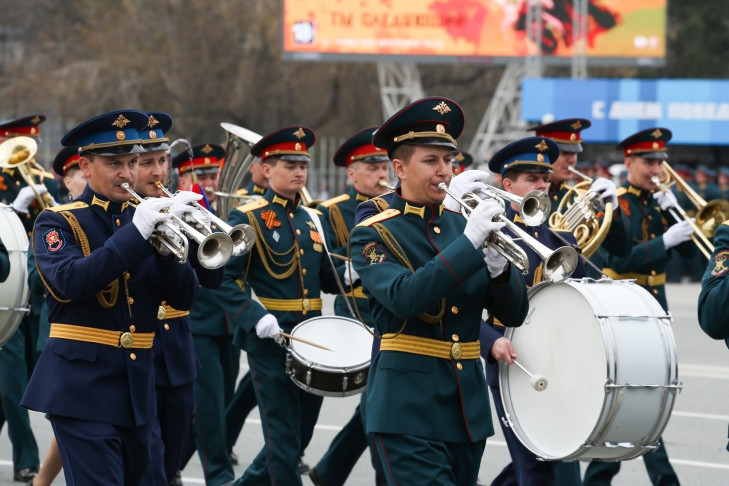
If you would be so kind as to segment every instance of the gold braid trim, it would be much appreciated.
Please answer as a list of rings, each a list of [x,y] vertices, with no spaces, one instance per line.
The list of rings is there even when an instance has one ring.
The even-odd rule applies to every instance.
[[[535,270],[533,276],[533,282],[532,286],[536,285],[544,280],[544,264],[542,261]]]
[[[389,203],[384,200],[384,199],[380,197],[377,197],[372,199],[373,202],[378,212],[382,212],[388,208],[389,207]]]
[[[333,228],[337,243],[337,247],[341,247],[347,244],[349,237],[349,232],[344,221],[344,219],[340,209],[336,204],[329,207],[329,220]]]
[[[413,273],[416,273],[406,254],[391,232],[381,224],[375,224],[373,227],[387,247],[399,262]],[[439,305],[439,312],[435,315],[424,313],[418,316],[423,321],[430,324],[436,324],[440,323],[445,312],[446,306],[446,298],[441,298]]]
[[[75,240],[79,243],[84,257],[88,256],[91,252],[87,237],[76,217],[70,212],[64,211],[59,213],[64,217],[70,226],[74,235]],[[119,279],[117,278],[109,284],[106,289],[96,293],[97,300],[101,306],[108,309],[114,307],[118,296],[119,288]]]
[[[288,250],[282,253],[275,252],[267,243],[264,237],[259,223],[256,217],[250,213],[247,213],[250,225],[256,233],[257,237],[255,247],[265,268],[271,277],[278,280],[283,280],[290,277],[298,267],[298,260],[299,254],[296,250],[295,244]],[[293,252],[291,259],[284,263],[279,263],[274,260],[274,256],[282,257]],[[281,273],[275,273],[268,260],[274,265],[280,267],[289,267]]]

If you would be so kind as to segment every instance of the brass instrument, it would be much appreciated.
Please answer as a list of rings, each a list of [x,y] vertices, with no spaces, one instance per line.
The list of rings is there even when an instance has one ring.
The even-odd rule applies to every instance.
[[[570,166],[569,170],[585,179],[584,181],[572,186],[560,202],[556,211],[552,213],[549,219],[549,225],[552,230],[559,231],[570,231],[575,237],[576,241],[584,256],[589,257],[598,249],[606,237],[612,222],[613,212],[613,202],[604,202],[604,211],[598,194],[586,188],[592,183],[593,179]],[[603,216],[601,221],[600,217],[601,212]]]
[[[232,193],[221,191],[212,190],[212,188],[208,186],[209,187],[205,187],[205,192],[216,195],[217,197],[237,199],[246,200],[253,200],[261,198],[262,196],[258,194],[240,194]]]
[[[378,185],[392,191],[393,190],[395,190],[395,186],[390,185],[389,181],[383,179],[378,181]]]
[[[239,189],[250,166],[256,158],[250,154],[250,148],[260,140],[262,136],[252,131],[230,123],[223,122],[219,125],[225,130],[227,137],[225,148],[225,163],[220,171],[219,186],[220,192],[226,195],[217,204],[218,212],[225,217],[237,206],[236,197],[228,197]],[[219,195],[215,191],[213,194]]]
[[[251,226],[246,224],[239,224],[233,227],[221,219],[198,202],[195,201],[189,204],[198,210],[206,221],[210,221],[219,227],[223,232],[229,236],[233,244],[232,253],[233,256],[238,256],[246,254],[252,248],[255,243],[255,232]],[[154,184],[169,197],[175,196],[163,186],[161,182]],[[202,223],[201,227],[206,234],[211,234],[207,230],[207,226]]]
[[[200,265],[208,269],[215,269],[224,265],[231,258],[233,251],[233,243],[230,237],[224,233],[211,233],[207,235],[203,234],[172,213],[170,217],[171,221],[159,224],[152,236],[153,244],[159,251],[161,245],[166,247],[178,257],[181,263],[186,263],[189,246],[188,237],[199,245],[197,256]],[[122,183],[122,187],[141,202],[145,199],[135,192],[128,183]],[[162,224],[171,230],[179,241],[174,238],[169,238],[163,231],[158,229]]]
[[[504,223],[506,227],[525,242],[537,255],[544,263],[544,273],[545,279],[554,282],[561,282],[568,278],[576,269],[578,258],[576,250],[570,246],[564,246],[555,250],[551,250],[524,231],[502,214],[499,214],[497,220]],[[506,235],[500,232],[491,232],[484,243],[484,247],[491,245],[511,263],[515,265],[523,274],[527,274],[529,267],[529,261],[525,251]],[[462,205],[462,215],[468,218],[473,209],[483,200],[473,193],[466,193],[462,199],[450,191],[445,183],[441,183],[437,186]],[[501,199],[495,199],[502,204]]]
[[[49,192],[47,191],[40,193],[35,186],[39,184],[43,185],[42,179],[38,183],[34,179],[31,165],[36,163],[34,157],[37,151],[37,143],[33,138],[25,136],[17,136],[11,138],[0,144],[0,168],[7,168],[17,170],[23,179],[26,185],[32,188],[36,200],[41,210],[55,205]]]
[[[695,224],[703,235],[708,238],[713,238],[719,226],[729,218],[729,201],[717,199],[707,202],[686,183],[672,168],[666,161],[662,161],[662,166],[665,176],[660,182],[667,187],[674,183],[687,197],[696,208]]]
[[[534,190],[521,197],[493,186],[486,184],[485,196],[496,199],[501,198],[519,206],[519,213],[522,220],[526,226],[539,226],[548,219],[551,212],[551,203],[547,194],[541,191]]]
[[[676,208],[680,214],[678,214],[670,207],[668,211],[677,222],[681,222],[683,220],[687,221],[693,230],[694,234],[691,235],[691,239],[705,257],[710,260],[712,254],[714,250],[714,246],[692,218],[676,203]],[[655,176],[650,179],[657,186],[659,190],[665,194],[671,191],[658,177]]]

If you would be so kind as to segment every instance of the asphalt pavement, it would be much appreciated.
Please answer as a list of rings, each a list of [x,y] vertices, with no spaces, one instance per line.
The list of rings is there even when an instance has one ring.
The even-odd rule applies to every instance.
[[[683,485],[719,486],[729,484],[729,453],[726,449],[729,418],[729,351],[723,341],[714,341],[704,334],[697,322],[696,303],[700,288],[699,284],[668,284],[667,289],[668,301],[674,320],[673,325],[679,368],[679,378],[683,384],[683,390],[677,397],[671,418],[663,436],[670,459]],[[359,400],[359,396],[343,398],[325,398],[314,436],[304,458],[312,466],[324,454],[334,436],[350,418]],[[241,464],[234,469],[239,477],[264,443],[258,415],[255,410],[249,417],[234,450],[240,458]],[[496,435],[489,439],[482,459],[480,477],[482,482],[489,483],[510,460],[500,428],[495,423]],[[650,484],[642,458],[624,462],[613,484],[637,486]],[[12,482],[12,451],[5,426],[0,434],[0,484],[19,484]],[[52,432],[49,424],[42,414],[31,411],[31,419],[42,459],[46,452]],[[374,476],[367,453],[360,458],[346,485],[361,486],[374,484]],[[183,472],[183,481],[185,485],[205,484],[199,460],[195,457]],[[325,312],[331,313],[332,298],[326,297]],[[241,377],[248,368],[244,356],[241,362]],[[60,485],[65,484],[61,475],[53,484]],[[308,477],[303,477],[303,485],[312,484]],[[615,307],[618,313],[621,304],[616,302]],[[581,468],[584,473],[586,464],[582,463]]]

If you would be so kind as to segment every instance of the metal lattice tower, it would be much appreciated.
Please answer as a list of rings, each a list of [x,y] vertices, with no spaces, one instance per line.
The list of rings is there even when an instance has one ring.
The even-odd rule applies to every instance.
[[[573,24],[574,28],[573,33],[573,51],[571,69],[571,75],[573,79],[583,79],[587,78],[587,50],[588,0],[573,0]]]
[[[384,119],[388,119],[389,117],[408,104],[424,97],[424,91],[422,87],[420,75],[417,65],[413,63],[397,63],[389,62],[387,63],[377,63],[378,76],[383,113]]]

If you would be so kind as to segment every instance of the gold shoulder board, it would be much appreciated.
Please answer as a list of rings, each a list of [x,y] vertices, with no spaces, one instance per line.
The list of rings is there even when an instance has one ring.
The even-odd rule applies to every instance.
[[[350,195],[348,194],[342,194],[342,195],[335,197],[321,203],[320,204],[325,207],[329,207],[338,203],[346,201],[350,199]]]
[[[265,198],[260,198],[256,200],[242,206],[237,207],[236,210],[243,212],[247,212],[264,207],[270,203]]]
[[[54,212],[58,212],[78,209],[87,208],[88,204],[82,201],[71,202],[66,204],[55,206],[47,208],[49,210]]]
[[[628,192],[627,188],[621,186],[621,187],[618,188],[616,192],[618,198],[624,195]]]
[[[358,224],[357,227],[367,227],[385,220],[390,219],[401,214],[399,210],[395,209],[388,209],[363,221]]]

